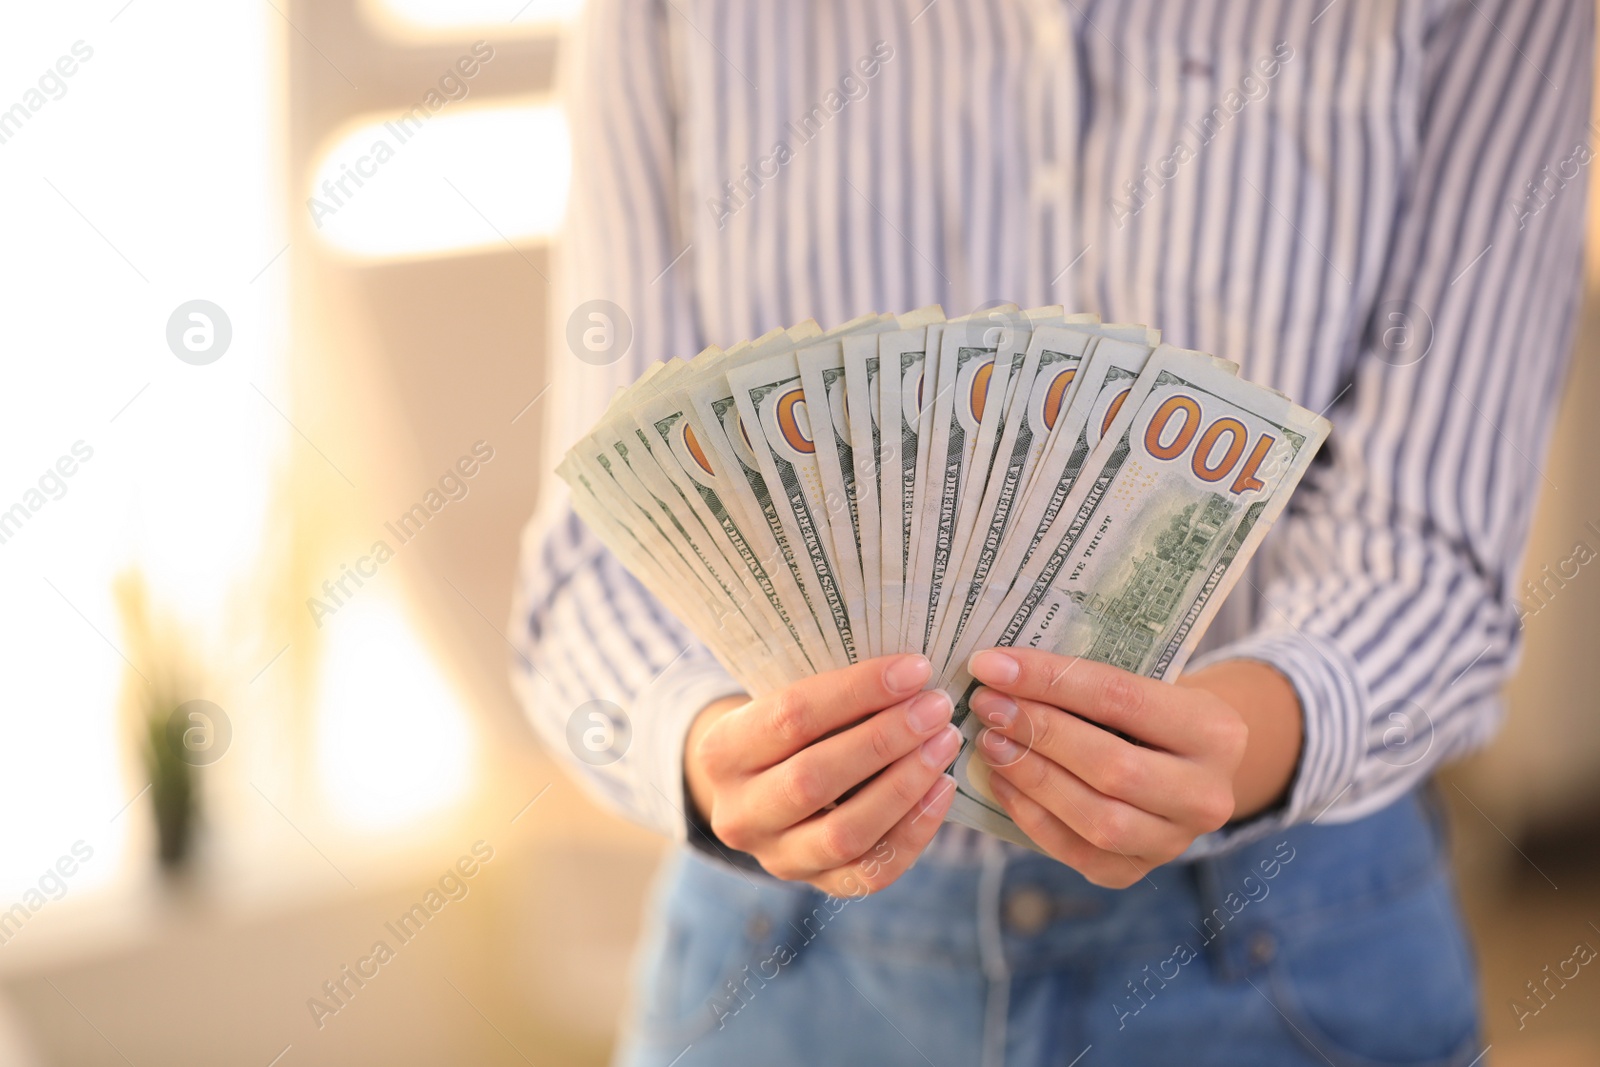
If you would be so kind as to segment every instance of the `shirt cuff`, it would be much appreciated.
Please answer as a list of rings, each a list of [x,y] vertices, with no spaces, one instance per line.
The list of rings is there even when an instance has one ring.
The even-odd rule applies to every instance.
[[[684,658],[668,668],[640,694],[636,705],[647,710],[648,736],[639,738],[645,764],[642,768],[651,795],[645,799],[654,805],[651,825],[670,828],[675,840],[693,846],[706,855],[740,867],[760,867],[753,859],[722,844],[695,815],[684,778],[684,757],[687,734],[699,712],[716,700],[744,694],[744,687],[719,664],[709,658]]]
[[[1193,671],[1226,660],[1244,659],[1262,663],[1281,672],[1294,687],[1302,711],[1303,739],[1298,764],[1284,804],[1196,839],[1182,859],[1197,859],[1227,851],[1303,822],[1314,822],[1326,815],[1349,790],[1364,755],[1370,697],[1353,660],[1334,642],[1295,630],[1262,631],[1196,658],[1188,667]]]

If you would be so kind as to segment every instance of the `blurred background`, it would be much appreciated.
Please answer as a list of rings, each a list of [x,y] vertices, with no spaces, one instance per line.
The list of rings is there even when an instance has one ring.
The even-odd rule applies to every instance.
[[[568,175],[567,131],[555,90],[562,35],[581,0],[100,0],[74,5],[9,5],[0,17],[0,184],[7,210],[0,246],[0,650],[5,685],[0,761],[0,1066],[131,1064],[592,1064],[606,1061],[645,890],[664,845],[595,808],[536,746],[508,687],[506,628],[518,539],[546,465],[539,442],[548,349],[549,243],[561,223]],[[1600,939],[1600,572],[1600,487],[1592,456],[1592,412],[1600,401],[1600,299],[1587,303],[1527,565],[1527,653],[1494,748],[1446,775],[1468,905],[1482,956],[1490,1041],[1501,1064],[1600,1064],[1600,973],[1590,969],[1540,1002],[1527,986]]]

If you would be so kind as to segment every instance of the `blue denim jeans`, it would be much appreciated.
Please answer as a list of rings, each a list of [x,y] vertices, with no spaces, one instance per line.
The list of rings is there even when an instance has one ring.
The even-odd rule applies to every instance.
[[[1099,889],[1062,864],[985,838],[970,862],[925,858],[888,890],[863,899],[837,898],[680,852],[664,872],[617,1063],[634,1067],[717,1065],[1101,1065],[1212,1064],[1242,1067],[1421,1065],[1468,1067],[1481,1052],[1474,962],[1461,922],[1438,816],[1429,799],[1412,794],[1373,816],[1351,824],[1302,826],[1219,858],[1165,866],[1126,891]]]

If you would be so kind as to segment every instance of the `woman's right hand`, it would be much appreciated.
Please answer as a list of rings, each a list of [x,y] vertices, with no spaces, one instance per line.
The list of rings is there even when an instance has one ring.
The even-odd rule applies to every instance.
[[[686,740],[685,777],[691,799],[722,843],[754,856],[774,877],[806,882],[832,895],[858,897],[885,888],[906,871],[934,836],[954,796],[954,779],[942,773],[953,761],[961,743],[948,696],[938,691],[920,691],[932,671],[926,657],[911,654],[881,657],[815,676],[758,699],[731,698],[708,705],[697,717]],[[871,777],[870,783],[830,809],[842,796]]]

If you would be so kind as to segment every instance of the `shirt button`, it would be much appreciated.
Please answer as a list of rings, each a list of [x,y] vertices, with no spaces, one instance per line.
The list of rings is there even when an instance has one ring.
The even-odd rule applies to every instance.
[[[1025,936],[1035,935],[1044,929],[1053,918],[1054,908],[1052,898],[1042,890],[1034,887],[1027,887],[1018,890],[1009,895],[1004,904],[1003,915],[1006,926],[1015,933]]]
[[[771,931],[771,922],[765,915],[755,915],[750,918],[746,926],[746,932],[748,939],[754,942],[763,941]]]
[[[1271,933],[1263,930],[1254,933],[1247,942],[1247,953],[1251,962],[1257,965],[1264,965],[1270,962],[1276,955],[1276,941]]]

